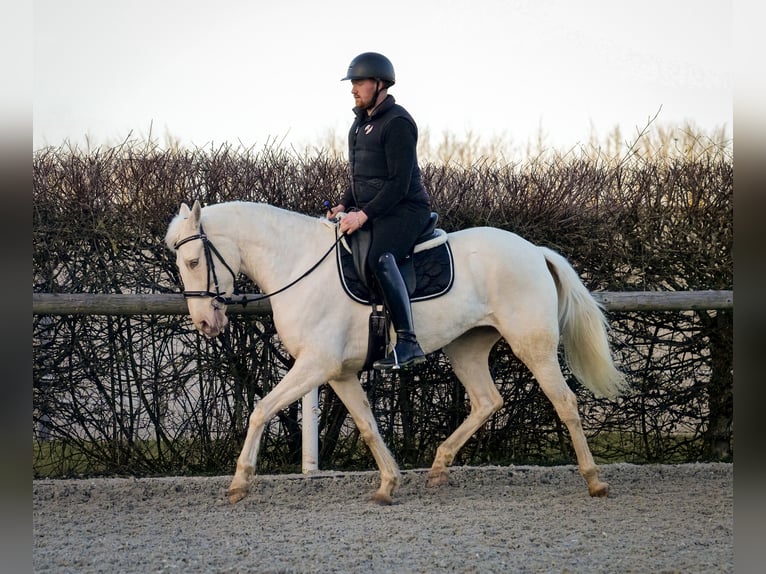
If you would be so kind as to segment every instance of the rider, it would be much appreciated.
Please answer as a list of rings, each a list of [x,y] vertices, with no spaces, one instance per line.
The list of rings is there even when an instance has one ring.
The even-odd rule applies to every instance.
[[[429,223],[431,209],[430,198],[423,185],[416,152],[418,133],[416,123],[407,111],[397,103],[387,89],[395,83],[394,67],[389,59],[379,53],[365,52],[352,59],[344,80],[350,80],[356,118],[351,127],[348,140],[351,183],[339,203],[327,212],[330,219],[340,212],[350,211],[340,222],[340,231],[350,234],[363,226],[371,230],[371,242],[367,264],[380,287],[397,336],[394,353],[372,364],[375,369],[398,369],[423,362],[425,357],[415,335],[408,291],[398,266],[412,251],[417,238]]]

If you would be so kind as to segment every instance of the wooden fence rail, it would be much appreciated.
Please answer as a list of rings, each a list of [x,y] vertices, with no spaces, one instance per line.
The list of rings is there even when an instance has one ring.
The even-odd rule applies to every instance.
[[[32,315],[175,315],[188,313],[186,303],[181,294],[91,294],[87,293],[67,294],[33,293],[32,300]],[[668,292],[650,291],[626,292],[593,292],[594,297],[609,311],[662,311],[720,309],[733,309],[733,290],[708,290],[702,291]],[[256,315],[267,315],[271,313],[271,307],[268,299],[249,302],[245,305],[236,304],[229,307],[228,313]]]

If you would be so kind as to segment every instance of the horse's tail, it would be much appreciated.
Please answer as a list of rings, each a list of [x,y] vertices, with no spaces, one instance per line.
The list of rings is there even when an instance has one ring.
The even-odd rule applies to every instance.
[[[627,386],[624,375],[618,371],[614,365],[607,337],[607,324],[602,307],[593,297],[570,264],[562,255],[541,246],[548,266],[555,280],[558,292],[558,306],[559,322],[566,363],[576,378],[596,395],[611,398],[618,396]]]

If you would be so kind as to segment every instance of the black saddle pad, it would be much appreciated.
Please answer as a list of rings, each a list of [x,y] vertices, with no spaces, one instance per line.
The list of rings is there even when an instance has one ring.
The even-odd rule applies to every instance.
[[[412,256],[416,280],[416,287],[410,298],[413,302],[436,298],[448,292],[454,281],[454,267],[450,244],[446,242],[438,246],[415,253]],[[359,277],[354,264],[353,255],[339,244],[336,250],[340,279],[345,291],[353,300],[365,304],[373,303],[372,296],[369,289]]]

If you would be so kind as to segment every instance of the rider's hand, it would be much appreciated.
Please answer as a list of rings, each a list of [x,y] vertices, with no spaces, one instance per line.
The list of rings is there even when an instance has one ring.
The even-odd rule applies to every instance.
[[[340,226],[341,232],[348,234],[353,233],[362,227],[369,217],[362,211],[353,211],[341,219]]]
[[[327,211],[326,218],[328,219],[332,219],[336,217],[338,213],[345,211],[345,206],[341,205],[343,204],[338,204]]]

